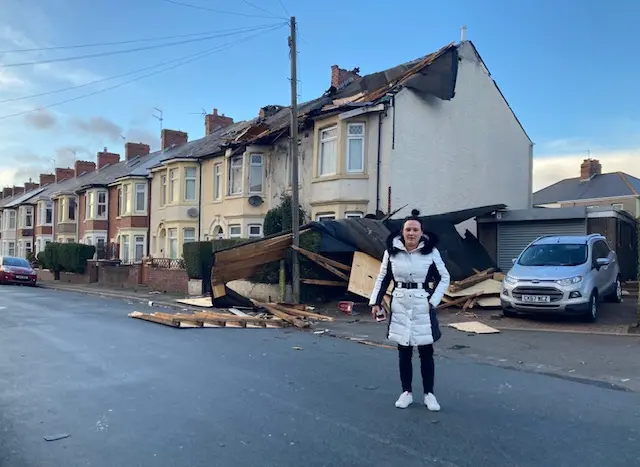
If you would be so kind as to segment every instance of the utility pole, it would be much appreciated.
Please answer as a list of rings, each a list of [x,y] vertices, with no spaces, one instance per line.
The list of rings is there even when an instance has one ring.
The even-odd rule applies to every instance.
[[[292,170],[292,178],[291,182],[292,188],[292,245],[299,248],[299,188],[298,165],[298,119],[297,96],[297,58],[296,35],[296,25],[295,16],[290,17],[290,35],[289,39],[291,72],[291,118],[290,141],[290,147]],[[300,277],[299,256],[298,251],[294,248],[292,252],[292,283],[293,301],[297,305],[300,301]]]

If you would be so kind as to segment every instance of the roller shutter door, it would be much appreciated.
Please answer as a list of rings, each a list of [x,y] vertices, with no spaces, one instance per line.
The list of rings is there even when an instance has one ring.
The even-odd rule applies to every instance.
[[[498,265],[501,270],[506,273],[513,266],[512,259],[517,257],[530,242],[543,235],[587,235],[586,220],[582,219],[572,219],[573,220],[499,223],[498,226],[498,243],[497,247]]]

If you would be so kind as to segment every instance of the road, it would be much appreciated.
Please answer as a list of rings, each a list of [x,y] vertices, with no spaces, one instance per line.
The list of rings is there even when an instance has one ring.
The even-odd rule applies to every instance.
[[[627,466],[640,464],[640,395],[537,374],[480,364],[463,359],[445,358],[437,360],[437,392],[444,411],[434,415],[418,404],[404,411],[394,408],[398,387],[395,351],[293,330],[175,329],[128,318],[126,314],[142,307],[119,300],[40,289],[0,287],[0,463],[1,467],[150,466],[500,466]],[[46,442],[44,437],[62,434],[70,437]]]

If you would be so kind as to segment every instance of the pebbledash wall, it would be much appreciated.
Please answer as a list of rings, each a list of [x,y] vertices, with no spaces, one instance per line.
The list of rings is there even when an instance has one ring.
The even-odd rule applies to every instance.
[[[90,260],[86,273],[82,274],[61,273],[60,283],[85,284],[95,283],[106,288],[121,288],[132,289],[143,287],[153,291],[157,291],[165,293],[178,293],[187,295],[189,279],[184,269],[173,269],[157,268],[146,262],[130,265],[113,266],[99,262],[96,274],[92,273],[93,267]],[[47,270],[39,270],[38,279],[44,282],[49,282],[54,280],[53,274]]]

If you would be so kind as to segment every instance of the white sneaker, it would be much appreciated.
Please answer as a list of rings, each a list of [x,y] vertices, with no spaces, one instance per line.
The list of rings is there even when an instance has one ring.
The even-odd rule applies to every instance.
[[[402,409],[406,408],[413,403],[413,398],[412,393],[408,392],[403,392],[400,396],[394,405],[398,408],[402,408]]]
[[[430,393],[429,393],[425,395],[424,399],[424,403],[430,411],[440,411],[440,406],[434,394]]]

